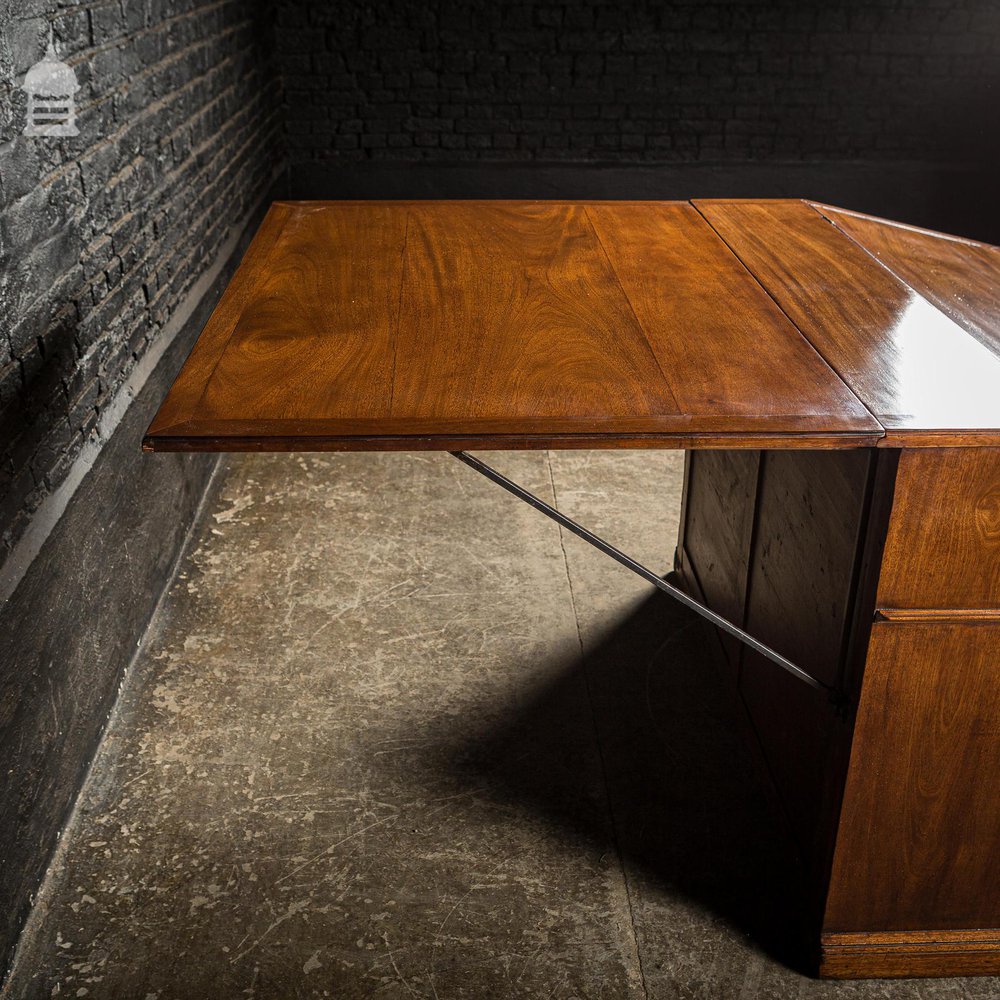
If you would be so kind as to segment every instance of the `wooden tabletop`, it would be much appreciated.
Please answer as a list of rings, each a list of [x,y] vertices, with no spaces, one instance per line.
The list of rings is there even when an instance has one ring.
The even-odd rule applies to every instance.
[[[1000,249],[797,200],[661,202],[397,201],[277,202],[273,206],[146,435],[147,450],[385,450],[578,447],[842,447],[1000,442]]]

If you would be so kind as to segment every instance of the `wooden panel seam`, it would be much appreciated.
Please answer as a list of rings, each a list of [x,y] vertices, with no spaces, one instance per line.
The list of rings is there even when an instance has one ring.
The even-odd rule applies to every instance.
[[[996,428],[973,428],[949,431],[940,429],[911,431],[894,427],[892,421],[883,418],[883,426],[886,431],[884,447],[933,447],[966,445],[970,439],[983,439],[976,442],[977,446],[996,443],[1000,438],[1000,431]],[[863,242],[841,226],[816,203],[804,202],[838,232],[855,245],[913,294],[947,317],[969,337],[989,350],[993,350],[961,320],[924,295],[884,260],[871,251]],[[911,226],[906,226],[885,221],[911,231],[928,233],[957,242],[992,249],[997,249],[988,245],[965,240]],[[861,213],[845,211],[845,213],[860,218],[874,218]]]
[[[762,487],[767,450],[762,449],[758,457],[755,480],[750,532],[747,553],[747,564],[745,568],[743,603],[740,626],[744,628],[749,614],[752,579],[752,565],[758,534]],[[745,703],[741,684],[743,677],[747,647],[741,642],[735,673],[736,692],[740,702],[749,715],[749,710]],[[756,737],[756,728],[751,720],[750,724]]]
[[[400,273],[399,292],[397,300],[397,310],[394,327],[392,343],[392,362],[389,383],[389,391],[388,412],[391,417],[393,410],[393,403],[395,395],[396,373],[399,334],[403,301],[407,272],[407,254],[411,215],[410,209],[408,206],[405,217],[403,241],[400,258]]]
[[[878,426],[881,432],[880,437],[885,437],[886,428],[878,418],[845,380],[841,373],[819,349],[792,319],[770,291],[701,210],[695,199],[689,202],[710,228],[761,289],[787,319],[789,323],[843,385],[847,392],[854,397],[865,411]],[[774,199],[785,201],[790,200],[810,204],[803,199]],[[745,201],[756,201],[756,199],[741,199]]]
[[[598,229],[595,225],[586,205],[583,205],[583,212],[592,233],[597,241],[608,267],[618,286],[641,333],[650,355],[653,359],[660,374],[664,385],[672,400],[675,410],[679,413],[683,412],[671,385],[650,340],[647,332],[636,311],[633,303],[613,263]]]
[[[883,429],[883,439],[879,447],[907,447],[920,448],[947,445],[964,446],[971,442],[978,446],[1000,443],[1000,421],[993,419],[985,423],[979,415],[976,425],[956,428],[928,428],[899,426],[912,419],[908,411],[879,413],[876,417]],[[894,283],[912,299],[917,299],[953,327],[958,334],[990,353],[990,348],[926,296],[921,294],[873,255],[869,250],[826,217],[814,204],[805,199],[771,199],[769,203],[778,206],[799,206],[822,225],[840,241],[863,259],[865,268],[877,264],[878,272]],[[817,345],[812,345],[843,381],[847,382],[841,371],[822,351]],[[762,199],[749,199],[750,204],[767,205],[769,201]],[[702,203],[708,206],[712,202],[699,200],[697,204]],[[858,267],[863,266],[859,259]]]
[[[989,250],[996,250],[1000,247],[972,239],[882,218],[864,213],[827,204],[802,199],[810,206],[836,225],[836,221],[829,218],[826,213],[830,212],[874,222],[897,229],[923,235],[931,236],[951,242]]]
[[[945,310],[926,295],[920,292],[885,260],[878,256],[857,237],[837,223],[836,219],[822,211],[816,203],[804,202],[840,233],[857,246],[877,264],[883,268],[914,295],[926,302],[953,322],[978,343],[983,343],[980,337],[966,327],[966,323]],[[969,241],[973,245],[995,250],[987,244],[976,244]],[[859,218],[867,218],[860,213],[844,213],[854,215]],[[920,232],[916,227],[900,227]],[[987,344],[983,344],[989,350],[993,349]],[[946,234],[934,234],[941,237]]]

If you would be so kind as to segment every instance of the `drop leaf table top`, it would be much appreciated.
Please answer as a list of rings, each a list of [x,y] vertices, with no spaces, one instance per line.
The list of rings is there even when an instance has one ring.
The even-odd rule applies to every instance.
[[[815,448],[1000,444],[1000,249],[800,200],[698,200],[690,202],[420,201],[276,202],[271,209],[144,439],[147,450],[396,450],[482,448],[631,447]]]

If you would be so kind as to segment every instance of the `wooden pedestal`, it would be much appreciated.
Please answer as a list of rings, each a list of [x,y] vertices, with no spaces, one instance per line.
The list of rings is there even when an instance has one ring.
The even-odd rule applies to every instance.
[[[1000,448],[936,448],[832,451],[689,451],[676,570],[689,590],[846,696],[848,708],[840,707],[727,636],[720,636],[722,656],[761,763],[800,850],[812,891],[813,940],[819,974],[833,978],[1000,974]]]

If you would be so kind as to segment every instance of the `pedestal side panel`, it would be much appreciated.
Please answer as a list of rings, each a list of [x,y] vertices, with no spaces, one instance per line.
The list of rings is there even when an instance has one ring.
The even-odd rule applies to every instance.
[[[878,590],[878,604],[866,658],[824,919],[822,972],[832,975],[971,975],[1000,973],[1000,538],[1000,451],[985,448],[902,451]]]
[[[712,608],[738,625],[743,624],[747,573],[749,562],[760,452],[724,450],[720,451],[692,451],[688,453],[682,534],[678,549],[679,568],[690,584],[694,583],[702,599]],[[730,676],[735,684],[742,646],[735,638],[718,631]]]
[[[852,611],[859,546],[864,525],[871,452],[861,451],[837,453],[771,451],[764,453],[748,585],[745,628],[831,688],[840,688]],[[827,696],[805,685],[750,649],[744,649],[739,688],[802,854],[811,868],[820,845],[826,841],[819,828],[831,782],[831,739],[845,727]]]

